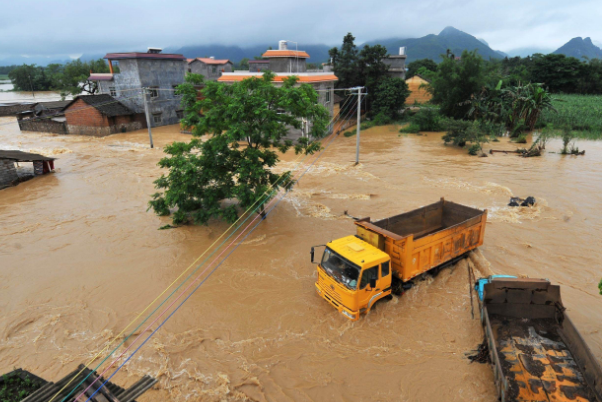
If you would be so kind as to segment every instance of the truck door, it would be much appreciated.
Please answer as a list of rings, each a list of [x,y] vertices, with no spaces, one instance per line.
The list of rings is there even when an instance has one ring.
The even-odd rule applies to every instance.
[[[358,291],[359,309],[366,309],[369,303],[373,296],[383,291],[379,286],[379,265],[363,270]],[[370,285],[371,279],[373,279],[376,281],[376,285],[373,289]]]

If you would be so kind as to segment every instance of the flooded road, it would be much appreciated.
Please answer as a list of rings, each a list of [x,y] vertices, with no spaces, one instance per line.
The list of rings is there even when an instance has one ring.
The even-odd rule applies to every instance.
[[[491,367],[469,362],[464,355],[483,341],[479,321],[471,318],[466,261],[420,282],[403,296],[377,305],[368,316],[350,323],[314,293],[315,267],[309,261],[309,247],[355,232],[353,223],[342,212],[378,219],[435,202],[441,197],[490,211],[484,246],[470,261],[478,271],[544,277],[562,286],[563,301],[596,356],[602,358],[602,296],[597,295],[597,283],[602,274],[602,214],[602,143],[580,142],[587,155],[575,157],[550,153],[560,149],[560,141],[551,141],[544,157],[525,159],[503,154],[482,158],[468,156],[466,151],[444,146],[438,133],[399,136],[395,127],[378,127],[362,132],[361,164],[354,168],[355,138],[340,136],[281,204],[151,340],[113,379],[118,385],[130,385],[146,373],[159,377],[160,383],[139,401],[228,400],[277,401],[496,401]],[[98,138],[21,133],[12,118],[0,118],[0,148],[39,152],[58,157],[55,173],[0,191],[0,373],[20,366],[50,380],[58,379],[98,353],[220,235],[229,225],[156,230],[171,221],[146,211],[164,144],[189,138],[172,126],[153,130],[156,149],[149,149],[147,131]],[[510,196],[535,196],[539,203],[533,208],[506,208]],[[285,155],[278,169],[293,169],[295,155]],[[515,149],[503,139],[484,148]]]

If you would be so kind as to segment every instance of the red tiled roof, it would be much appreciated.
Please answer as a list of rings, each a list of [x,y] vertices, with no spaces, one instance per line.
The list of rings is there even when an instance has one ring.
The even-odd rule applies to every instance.
[[[339,79],[333,74],[318,74],[320,75],[315,75],[297,76],[298,82],[303,83],[313,83],[333,81],[337,81]],[[259,78],[263,76],[259,75],[248,75],[224,74],[217,80],[220,82],[237,82],[242,81],[249,78]],[[287,78],[293,75],[276,75],[273,81],[276,82],[283,82]]]
[[[282,50],[268,50],[261,56],[266,58],[275,57],[288,57],[309,58],[309,54],[304,51]]]
[[[153,53],[147,53],[130,52],[126,53],[109,53],[105,55],[104,59],[114,60],[125,59],[157,59],[180,60],[187,60],[184,56],[180,54],[175,54]]]

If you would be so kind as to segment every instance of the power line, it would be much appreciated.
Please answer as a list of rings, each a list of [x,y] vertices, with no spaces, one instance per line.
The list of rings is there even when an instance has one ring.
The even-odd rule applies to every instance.
[[[102,360],[94,370],[95,371],[122,345],[168,300],[204,265],[206,261],[222,247],[229,239],[251,216],[250,213],[245,220],[204,260],[197,267],[188,277],[149,314],[125,339]],[[84,367],[87,367],[110,345],[117,339],[153,304],[172,286],[212,247],[236,224],[236,222],[225,231],[212,245],[207,248],[203,254],[199,257],[154,300],[117,336]],[[58,391],[50,401],[51,402],[84,370],[82,369],[79,373],[72,378],[60,391]],[[90,373],[84,379],[80,381],[62,401],[64,401],[92,374]],[[267,191],[260,197],[259,197],[251,207],[241,215],[237,222],[247,213],[250,211],[254,204],[258,202],[262,197],[268,195]],[[335,118],[334,116],[328,124],[335,124],[342,119],[341,112]],[[136,342],[138,338],[125,350],[127,351]],[[302,160],[293,171],[295,171],[303,162]],[[303,158],[304,161],[310,154],[306,154]],[[261,202],[255,209],[255,211],[261,206]],[[346,117],[350,117],[348,112]],[[165,313],[166,309],[159,317]],[[276,183],[269,186],[273,187]],[[297,160],[302,157],[300,155]],[[205,269],[201,275],[207,270]],[[115,363],[113,362],[109,368]]]

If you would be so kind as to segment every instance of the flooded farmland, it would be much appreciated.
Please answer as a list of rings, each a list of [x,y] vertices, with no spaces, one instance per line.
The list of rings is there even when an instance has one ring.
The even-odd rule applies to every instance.
[[[490,366],[470,363],[465,355],[483,341],[479,320],[471,318],[466,260],[432,278],[424,279],[404,295],[379,304],[358,322],[350,322],[314,293],[315,267],[309,261],[309,247],[355,232],[354,224],[342,212],[378,219],[445,199],[488,210],[485,244],[469,261],[483,274],[492,273],[544,277],[562,286],[563,301],[596,356],[602,358],[602,297],[597,292],[602,254],[602,142],[578,142],[586,156],[559,156],[560,141],[550,141],[544,157],[527,159],[501,154],[482,158],[467,156],[466,151],[444,146],[439,133],[399,136],[396,127],[373,128],[362,133],[361,164],[354,167],[355,138],[339,136],[287,197],[171,319],[113,379],[120,385],[130,385],[146,373],[159,377],[159,385],[138,399],[144,401],[224,400],[259,401],[494,401],[496,397]],[[101,138],[21,133],[13,118],[0,118],[0,147],[56,155],[56,172],[0,191],[0,373],[20,366],[48,379],[58,379],[94,356],[230,226],[219,222],[210,226],[156,230],[171,221],[146,211],[164,145],[189,138],[173,126],[153,129],[156,149],[149,149],[147,130]],[[533,196],[539,201],[534,208],[507,208],[510,196]],[[295,155],[286,154],[278,170],[296,168]],[[484,148],[515,149],[504,138]]]

